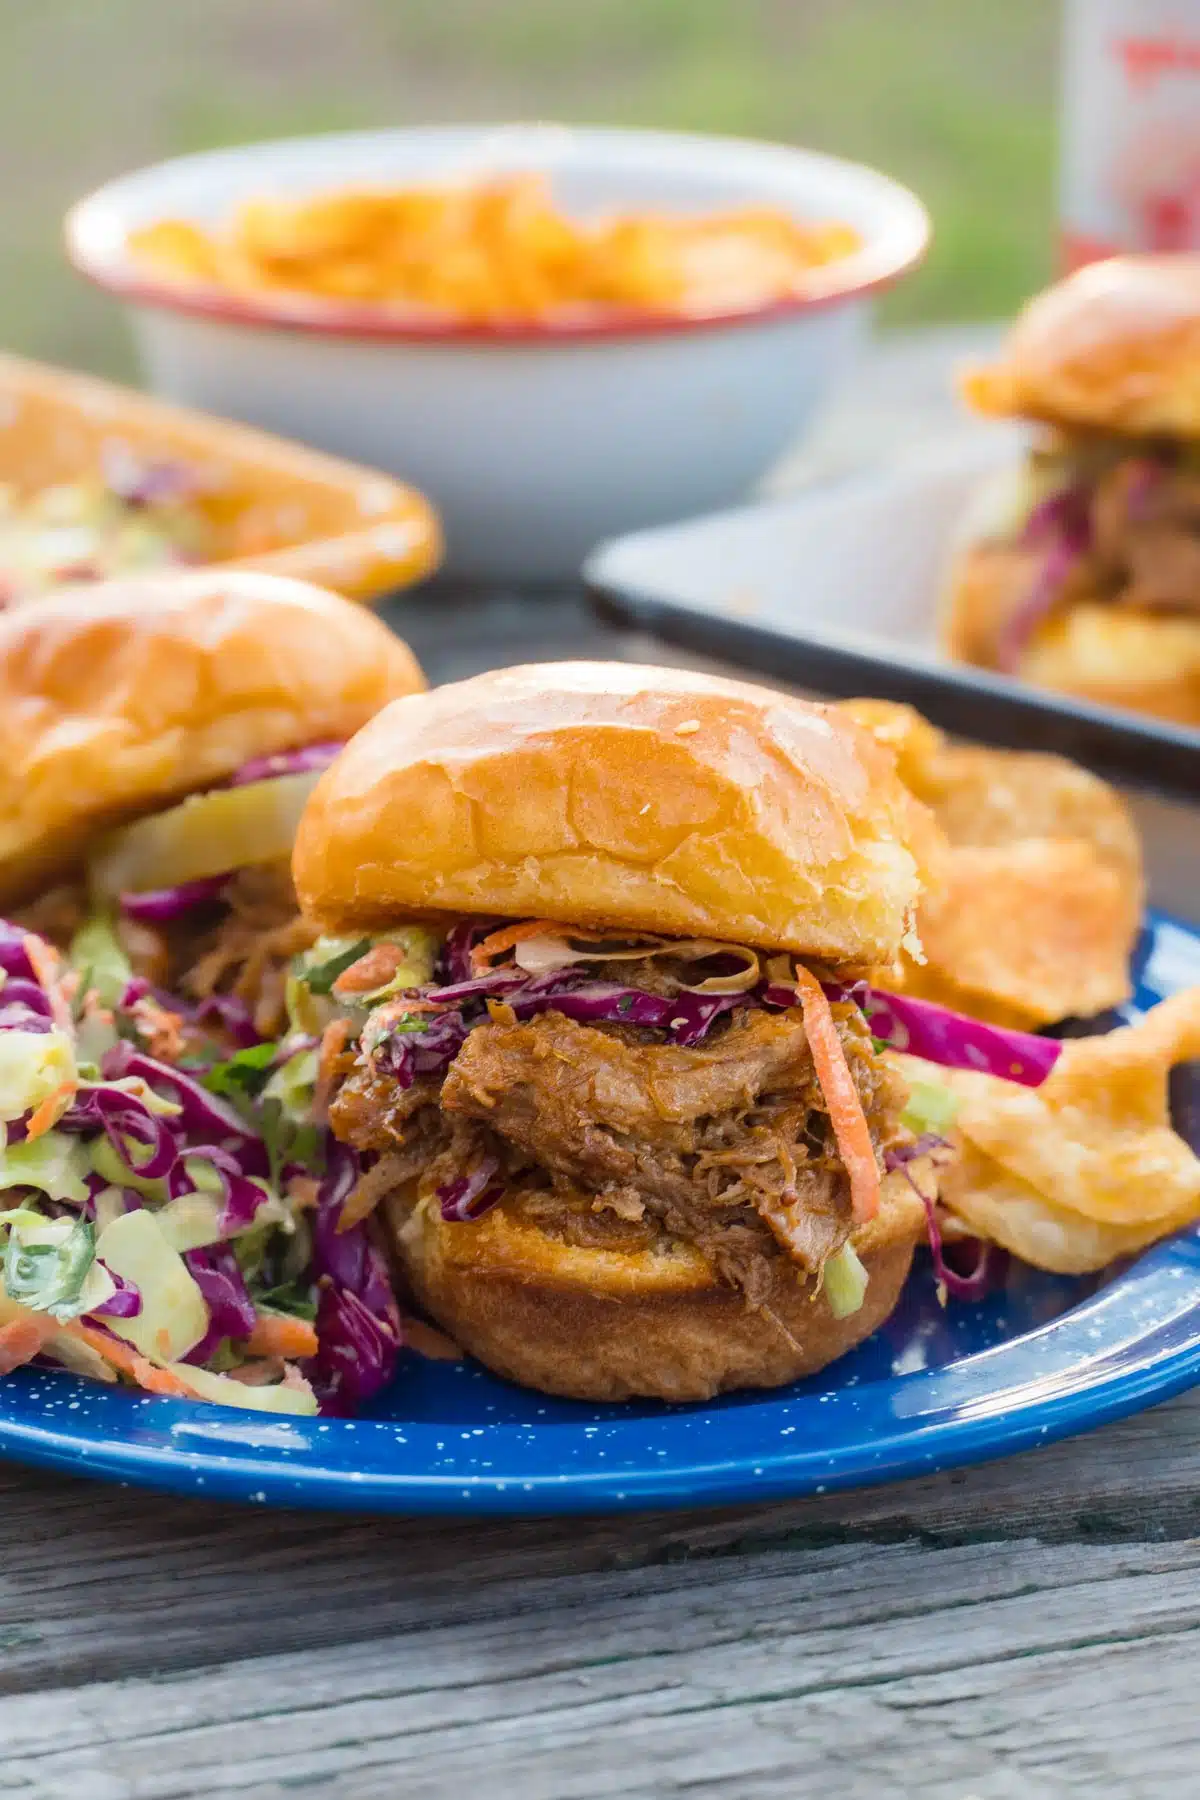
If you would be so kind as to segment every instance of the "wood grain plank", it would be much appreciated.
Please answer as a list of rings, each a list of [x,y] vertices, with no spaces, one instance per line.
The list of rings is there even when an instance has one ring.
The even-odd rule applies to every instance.
[[[264,1647],[283,1652],[386,1637],[420,1625],[470,1624],[521,1606],[530,1585],[570,1574],[702,1562],[785,1546],[796,1549],[912,1540],[941,1545],[1035,1535],[1046,1542],[1186,1539],[1196,1535],[1200,1513],[1200,1392],[1088,1437],[1001,1462],[887,1487],[757,1507],[588,1519],[473,1522],[402,1519],[335,1519],[172,1500],[7,1468],[0,1470],[0,1503],[8,1530],[0,1578],[0,1693],[182,1669],[244,1654],[248,1619]]]
[[[805,1789],[839,1800],[913,1793],[932,1800],[1097,1794],[1168,1800],[1193,1794],[1194,1656],[1200,1641],[1200,1545],[1061,1546],[1001,1544],[933,1550],[917,1546],[846,1547],[560,1580],[524,1591],[522,1610],[464,1627],[414,1628],[400,1637],[297,1655],[268,1655],[166,1681],[109,1683],[0,1701],[1,1792],[36,1800],[186,1800],[216,1793],[234,1800],[266,1800],[311,1784],[341,1800],[426,1799],[480,1785],[499,1800],[614,1800],[618,1794],[740,1792],[751,1776],[762,1793],[795,1794],[797,1769],[805,1769]]]

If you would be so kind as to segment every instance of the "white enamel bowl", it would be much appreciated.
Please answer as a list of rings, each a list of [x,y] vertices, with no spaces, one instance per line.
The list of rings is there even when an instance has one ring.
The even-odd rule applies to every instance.
[[[444,514],[451,568],[462,573],[551,578],[572,572],[600,538],[722,505],[744,493],[794,440],[823,396],[837,383],[864,335],[872,294],[919,261],[930,233],[925,209],[907,190],[868,168],[806,151],[764,143],[644,131],[515,126],[362,132],[257,144],[164,162],[110,183],[74,207],[65,224],[69,254],[82,273],[125,300],[149,381],[162,394],[402,475],[428,492]],[[845,220],[863,239],[859,252],[814,273],[810,292],[730,317],[670,319],[639,315],[485,327],[407,319],[340,303],[252,298],[174,287],[137,266],[126,249],[129,230],[169,214],[215,224],[250,193],[299,193],[354,183],[394,184],[527,168],[547,171],[560,204],[580,213],[609,208],[703,211],[749,203],[773,204],[806,218]]]

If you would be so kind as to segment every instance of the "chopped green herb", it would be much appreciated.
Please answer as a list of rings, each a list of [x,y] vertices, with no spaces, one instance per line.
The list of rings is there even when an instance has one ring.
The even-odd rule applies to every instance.
[[[263,1084],[263,1079],[276,1057],[279,1047],[272,1041],[239,1050],[230,1058],[211,1067],[202,1078],[204,1086],[214,1093],[223,1095],[256,1094]]]
[[[48,1313],[64,1322],[76,1316],[83,1285],[95,1259],[95,1235],[93,1225],[83,1218],[72,1222],[70,1230],[57,1242],[24,1242],[16,1229],[11,1230],[5,1254],[3,1275],[5,1290],[10,1298],[35,1311]]]
[[[292,1282],[253,1294],[255,1305],[311,1322],[315,1321],[317,1309],[310,1285],[297,1282]]]

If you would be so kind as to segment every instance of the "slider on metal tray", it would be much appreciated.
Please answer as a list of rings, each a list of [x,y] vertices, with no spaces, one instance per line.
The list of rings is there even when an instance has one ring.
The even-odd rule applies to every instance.
[[[1121,256],[1088,265],[1031,301],[1014,324],[997,364],[971,372],[964,383],[967,399],[984,414],[1032,420],[1039,433],[1024,466],[983,493],[951,577],[944,631],[950,653],[966,661],[1014,674],[1040,686],[1188,724],[1200,724],[1200,254]]]

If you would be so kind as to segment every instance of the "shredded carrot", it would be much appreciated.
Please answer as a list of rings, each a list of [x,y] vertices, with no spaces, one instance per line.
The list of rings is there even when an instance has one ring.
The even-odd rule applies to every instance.
[[[184,1380],[173,1372],[155,1365],[142,1356],[134,1356],[133,1361],[133,1375],[139,1386],[149,1393],[162,1396],[198,1398],[196,1391]]]
[[[373,1010],[371,1017],[376,1025],[389,1024],[406,1016],[424,1013],[436,1014],[445,1011],[445,1003],[403,994],[397,998],[379,1006]]]
[[[333,992],[337,995],[350,995],[370,992],[387,984],[405,961],[405,951],[398,946],[379,943],[368,950],[336,978],[333,984]]]
[[[74,1321],[61,1328],[83,1342],[116,1370],[132,1379],[136,1379],[134,1364],[140,1359],[124,1342],[96,1328]]]
[[[547,935],[565,935],[569,930],[572,936],[588,937],[588,933],[581,933],[554,921],[532,920],[501,928],[492,933],[472,948],[470,955],[472,970],[477,975],[486,972],[503,952],[530,938]]]
[[[145,1391],[153,1394],[192,1398],[200,1397],[184,1380],[167,1370],[158,1367],[140,1355],[122,1341],[98,1329],[75,1321],[59,1328],[79,1339],[120,1373],[131,1379]]]
[[[254,1355],[300,1358],[314,1356],[319,1346],[314,1325],[304,1320],[283,1315],[260,1313],[246,1345],[248,1352]]]
[[[289,1179],[285,1189],[287,1196],[298,1209],[305,1210],[314,1209],[318,1202],[319,1184],[315,1177],[300,1174],[296,1174]]]
[[[264,1387],[280,1383],[287,1365],[276,1355],[269,1358],[252,1362],[248,1362],[228,1371],[228,1379],[248,1387]]]
[[[795,967],[795,980],[802,1007],[806,1033],[844,1167],[850,1180],[852,1219],[859,1225],[875,1217],[879,1208],[880,1176],[865,1114],[841,1044],[826,995],[812,973],[799,964]]]
[[[184,1051],[183,1016],[162,1006],[147,994],[137,1001],[131,1009],[151,1055],[163,1061],[174,1062]]]
[[[30,1312],[13,1320],[0,1329],[0,1374],[6,1374],[30,1361],[44,1349],[48,1341],[63,1328],[53,1317]]]
[[[36,1139],[51,1129],[66,1110],[77,1088],[77,1083],[69,1080],[63,1082],[31,1112],[26,1128],[26,1141]]]
[[[320,1040],[317,1075],[314,1092],[314,1115],[319,1121],[325,1118],[335,1076],[334,1065],[352,1032],[350,1020],[340,1019],[332,1021],[325,1029]]]
[[[514,1026],[518,1024],[517,1014],[510,1004],[488,997],[486,1004],[490,1020],[494,1023],[506,1026]]]
[[[23,937],[23,947],[36,978],[49,999],[54,1024],[63,1031],[71,1032],[73,1024],[70,1007],[61,989],[58,972],[59,960],[57,952],[42,939],[31,933]]]

